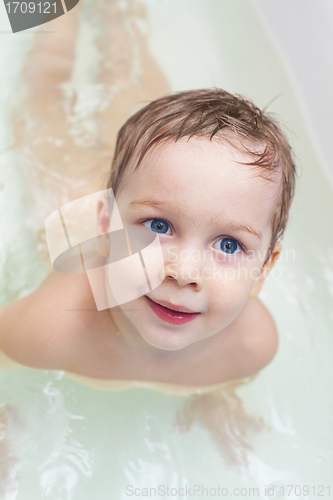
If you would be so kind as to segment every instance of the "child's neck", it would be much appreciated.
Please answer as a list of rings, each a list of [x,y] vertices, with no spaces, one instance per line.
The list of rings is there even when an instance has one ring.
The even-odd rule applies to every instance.
[[[117,338],[116,342],[122,350],[126,350],[134,356],[139,357],[146,362],[153,365],[161,366],[161,364],[166,367],[177,364],[181,362],[194,363],[198,360],[202,361],[206,355],[209,356],[220,341],[219,334],[201,340],[183,348],[174,350],[161,349],[150,344],[144,340],[138,331],[120,309],[113,309],[111,314],[111,309],[109,309],[114,333]]]

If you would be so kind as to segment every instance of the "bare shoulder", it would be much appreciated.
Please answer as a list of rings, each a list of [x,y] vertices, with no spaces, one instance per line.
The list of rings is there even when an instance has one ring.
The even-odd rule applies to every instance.
[[[243,324],[241,337],[242,341],[242,345],[249,358],[249,362],[257,371],[270,363],[276,354],[278,346],[278,333],[276,325],[271,314],[262,302],[257,298],[250,298],[244,309],[242,320]]]
[[[260,370],[270,363],[276,354],[278,347],[278,333],[276,325],[271,314],[261,301],[257,298],[250,298],[247,303],[239,315],[234,323],[235,334],[237,330],[237,349],[239,354],[234,362],[233,368],[237,376],[244,377],[248,376]]]
[[[20,363],[29,366],[45,369],[63,369],[67,362],[67,355],[71,350],[71,344],[76,336],[83,328],[87,328],[94,314],[83,314],[81,310],[97,311],[93,297],[86,274],[68,274],[52,271],[35,291],[23,298],[8,304],[0,309],[0,348],[8,356]]]

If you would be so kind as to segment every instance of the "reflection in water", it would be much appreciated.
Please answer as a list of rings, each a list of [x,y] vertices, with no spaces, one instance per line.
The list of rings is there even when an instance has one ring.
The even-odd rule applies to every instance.
[[[0,495],[4,495],[7,498],[15,498],[19,485],[17,474],[21,466],[19,459],[15,455],[12,449],[13,445],[24,429],[24,425],[21,418],[17,407],[7,404],[0,404]]]

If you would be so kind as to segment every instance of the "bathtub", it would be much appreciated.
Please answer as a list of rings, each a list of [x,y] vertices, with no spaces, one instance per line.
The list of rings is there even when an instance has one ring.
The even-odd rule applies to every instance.
[[[318,66],[296,45],[307,24],[318,22],[318,38],[312,33],[314,46],[324,51],[323,30],[333,19],[327,0],[319,2],[312,17],[303,1],[279,2],[280,11],[263,1],[205,0],[137,0],[130,3],[124,0],[84,1],[70,13],[37,29],[12,35],[4,8],[0,6],[0,66],[1,70],[0,163],[0,306],[33,291],[51,269],[45,242],[44,221],[51,212],[69,200],[97,190],[103,185],[110,161],[116,131],[127,116],[147,101],[172,90],[217,86],[250,97],[260,107],[268,106],[292,131],[290,135],[299,167],[299,180],[280,259],[260,295],[276,320],[280,336],[277,356],[254,380],[236,391],[249,413],[262,416],[268,427],[253,437],[247,468],[230,468],[205,428],[198,421],[189,432],[176,432],[174,418],[187,399],[140,388],[117,392],[98,391],[69,379],[64,372],[17,368],[0,370],[0,413],[3,417],[0,437],[8,446],[6,475],[0,496],[21,500],[146,498],[145,488],[161,488],[155,497],[175,498],[220,496],[292,498],[329,498],[333,464],[333,370],[332,366],[333,346],[333,228],[332,165],[329,161],[330,137],[318,113],[333,105],[330,95],[311,90],[303,76],[316,83],[310,68]],[[29,54],[67,28],[71,71],[56,83],[55,102],[67,117],[62,128],[55,130],[47,118],[56,108],[43,108],[31,89],[43,71]],[[97,177],[84,161],[92,151],[99,156],[100,166]],[[329,60],[324,77],[332,79]],[[302,9],[297,26],[290,21]],[[83,161],[81,174],[77,170],[77,158]],[[78,152],[72,157],[70,148],[76,146]],[[325,26],[317,16],[324,12]],[[58,162],[51,160],[59,150]]]

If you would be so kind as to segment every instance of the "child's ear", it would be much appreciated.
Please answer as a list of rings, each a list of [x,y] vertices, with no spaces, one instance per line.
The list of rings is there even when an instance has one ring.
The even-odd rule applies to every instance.
[[[106,202],[104,202],[100,200],[97,205],[97,231],[99,235],[107,233],[110,225],[110,220],[108,212],[108,208]]]
[[[279,241],[275,243],[272,253],[269,258],[262,268],[259,275],[256,280],[254,284],[249,297],[252,298],[256,297],[259,293],[264,283],[265,279],[277,260],[282,250],[282,246]]]

